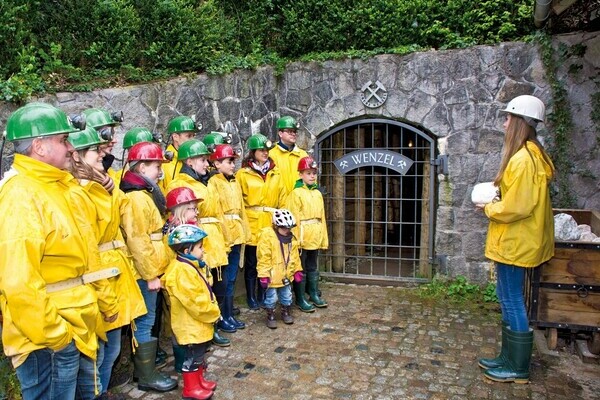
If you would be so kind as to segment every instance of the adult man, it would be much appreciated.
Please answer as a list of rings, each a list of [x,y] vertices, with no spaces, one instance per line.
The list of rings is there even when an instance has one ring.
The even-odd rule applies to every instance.
[[[199,130],[194,120],[188,116],[179,116],[170,120],[167,130],[172,141],[167,148],[166,152],[173,156],[170,162],[164,163],[162,167],[164,175],[159,184],[164,195],[166,195],[169,183],[176,177],[179,172],[177,169],[178,158],[177,160],[177,153],[180,145],[189,140],[195,137]]]
[[[11,358],[21,385],[23,399],[75,399],[79,371],[86,360],[95,360],[98,346],[96,334],[100,316],[96,291],[90,286],[82,283],[83,278],[97,280],[95,276],[85,275],[91,260],[90,256],[88,231],[82,230],[72,209],[66,193],[75,182],[73,176],[64,170],[70,165],[73,148],[67,140],[68,133],[75,131],[63,111],[45,103],[31,103],[15,111],[7,120],[6,139],[13,142],[16,152],[12,168],[0,183],[0,208],[3,212],[3,222],[0,226],[0,305],[4,319],[2,337],[5,354]]]
[[[294,118],[290,116],[285,116],[277,120],[277,125],[279,140],[276,146],[269,151],[269,155],[279,169],[281,174],[283,183],[288,194],[293,190],[295,184],[299,177],[297,168],[301,158],[308,156],[307,152],[296,145],[298,124]]]

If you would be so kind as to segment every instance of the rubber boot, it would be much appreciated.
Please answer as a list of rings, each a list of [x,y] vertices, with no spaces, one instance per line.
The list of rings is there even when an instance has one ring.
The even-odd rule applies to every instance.
[[[222,317],[236,329],[243,329],[246,327],[244,322],[237,320],[233,315],[233,296],[226,296],[224,299],[224,309],[226,310],[226,314]]]
[[[235,333],[237,330],[235,326],[230,323],[227,319],[228,315],[228,310],[226,306],[226,297],[217,296],[217,299],[221,313],[222,318],[217,322],[217,327],[224,332],[229,333]]]
[[[172,379],[163,375],[156,370],[155,361],[157,345],[157,340],[154,339],[148,342],[139,344],[133,357],[134,363],[134,368],[138,374],[134,373],[138,378],[138,389],[144,391],[153,390],[161,392],[165,392],[173,390],[177,387],[177,380]]]
[[[156,358],[155,359],[156,368],[161,368],[165,366],[166,365],[167,353],[159,346],[157,346]]]
[[[289,325],[294,323],[294,320],[291,314],[291,306],[283,306],[282,304],[281,309],[281,313],[282,319],[284,323]]]
[[[200,386],[206,390],[215,391],[215,390],[217,386],[217,382],[208,380],[205,379],[204,374],[206,371],[206,366],[203,366],[198,369],[197,373]]]
[[[507,341],[507,350],[508,352],[507,361],[504,366],[498,368],[488,369],[484,371],[485,376],[493,381],[506,382],[512,382],[524,384],[529,382],[529,370],[533,344],[533,330],[529,329],[529,332],[515,332],[506,327]]]
[[[212,398],[213,392],[205,389],[201,387],[198,377],[198,371],[184,371],[183,374],[183,381],[184,385],[182,393],[182,399],[191,399],[206,400]]]
[[[306,285],[306,280],[304,279],[300,282],[293,281],[293,285],[295,297],[295,303],[302,312],[311,313],[315,311],[315,309],[313,305],[306,301],[305,294],[304,296]]]
[[[177,345],[178,344],[173,344],[174,365],[174,369],[177,373],[181,373],[184,360],[185,360],[185,354],[186,350],[185,346]]]
[[[267,289],[263,288],[260,284],[256,286],[256,297],[259,309],[260,308],[264,308],[264,303],[266,294],[266,290]]]
[[[220,335],[218,331],[219,330],[217,326],[217,324],[215,324],[212,342],[215,345],[221,347],[226,347],[230,346],[231,343],[229,339]]]
[[[250,310],[257,310],[259,309],[259,305],[256,296],[256,278],[252,279],[245,279],[246,291],[247,303]]]
[[[276,329],[277,327],[277,323],[275,319],[275,313],[274,315],[275,310],[272,308],[266,308],[267,316],[267,322],[266,324],[268,328],[272,329]]]
[[[493,358],[482,358],[478,360],[478,364],[481,368],[486,369],[497,368],[501,367],[505,365],[508,354],[507,343],[507,337],[506,330],[508,326],[508,321],[502,321],[502,325],[501,348],[500,353],[497,357]]]
[[[329,306],[324,300],[319,297],[318,291],[319,271],[312,271],[307,273],[306,277],[307,279],[307,283],[309,294],[310,301],[318,308],[323,308]]]

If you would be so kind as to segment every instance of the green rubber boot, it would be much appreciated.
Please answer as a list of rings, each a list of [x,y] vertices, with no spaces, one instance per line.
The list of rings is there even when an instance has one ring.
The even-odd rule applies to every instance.
[[[310,271],[312,272],[307,272],[306,276],[309,295],[310,300],[315,306],[319,308],[323,308],[328,306],[327,302],[323,299],[321,299],[318,293],[318,289],[319,273],[318,271]]]
[[[216,324],[215,323],[212,343],[215,345],[221,347],[227,347],[231,345],[230,339],[220,335],[219,331]]]
[[[306,285],[306,278],[299,282],[293,281],[293,285],[295,297],[295,303],[302,312],[311,313],[315,311],[315,309],[313,305],[306,301],[305,294],[304,296]]]
[[[506,330],[508,327],[508,321],[502,321],[502,325],[501,346],[500,354],[494,358],[482,358],[478,360],[478,364],[481,368],[486,369],[498,368],[504,366],[508,355],[507,342],[507,335]]]
[[[155,339],[148,342],[142,343],[139,344],[133,357],[134,363],[134,373],[138,378],[138,389],[143,391],[154,390],[160,392],[165,392],[173,390],[177,387],[177,380],[172,379],[163,375],[156,370],[155,360],[157,347],[157,340]]]
[[[515,332],[506,327],[507,339],[507,346],[508,354],[506,364],[502,367],[485,370],[484,375],[489,379],[500,382],[512,382],[524,384],[529,382],[529,370],[533,344],[533,330],[529,329],[529,332]]]

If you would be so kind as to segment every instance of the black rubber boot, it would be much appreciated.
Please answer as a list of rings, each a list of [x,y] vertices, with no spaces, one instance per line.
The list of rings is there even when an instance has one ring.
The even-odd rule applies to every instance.
[[[507,335],[506,330],[508,327],[508,321],[502,321],[502,327],[501,348],[500,353],[497,357],[489,359],[487,358],[482,358],[478,360],[478,364],[481,368],[486,369],[498,368],[504,366],[506,362],[508,356],[507,341]]]
[[[236,319],[233,315],[233,296],[226,296],[224,299],[224,307],[226,310],[226,314],[222,316],[226,321],[237,329],[245,329],[245,323]]]
[[[229,339],[220,335],[218,331],[219,330],[217,324],[215,324],[212,342],[215,345],[221,347],[226,347],[230,346],[231,343]]]
[[[138,389],[143,391],[154,390],[160,392],[165,392],[173,390],[177,387],[177,380],[172,379],[163,375],[156,370],[155,361],[157,346],[157,340],[154,339],[148,342],[139,344],[133,357],[134,363],[134,367],[137,372],[138,380]]]
[[[257,301],[256,294],[256,279],[247,279],[245,280],[246,290],[246,297],[248,306],[250,310],[257,310],[259,309],[259,305]]]
[[[181,373],[184,360],[185,360],[185,354],[186,350],[185,346],[177,345],[178,344],[173,344],[174,366],[174,370],[179,373]]]

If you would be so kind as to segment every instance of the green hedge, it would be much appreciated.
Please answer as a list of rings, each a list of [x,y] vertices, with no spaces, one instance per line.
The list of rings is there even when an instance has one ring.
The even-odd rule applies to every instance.
[[[253,68],[266,62],[280,67],[288,61],[308,57],[320,58],[319,54],[346,56],[405,51],[423,48],[452,48],[517,40],[532,33],[532,2],[528,0],[507,1],[491,0],[280,0],[76,0],[44,1],[4,0],[0,5],[0,60],[0,100],[20,101],[37,92],[61,90],[83,90],[168,77],[188,72],[205,71],[212,73],[228,72],[235,68]]]

